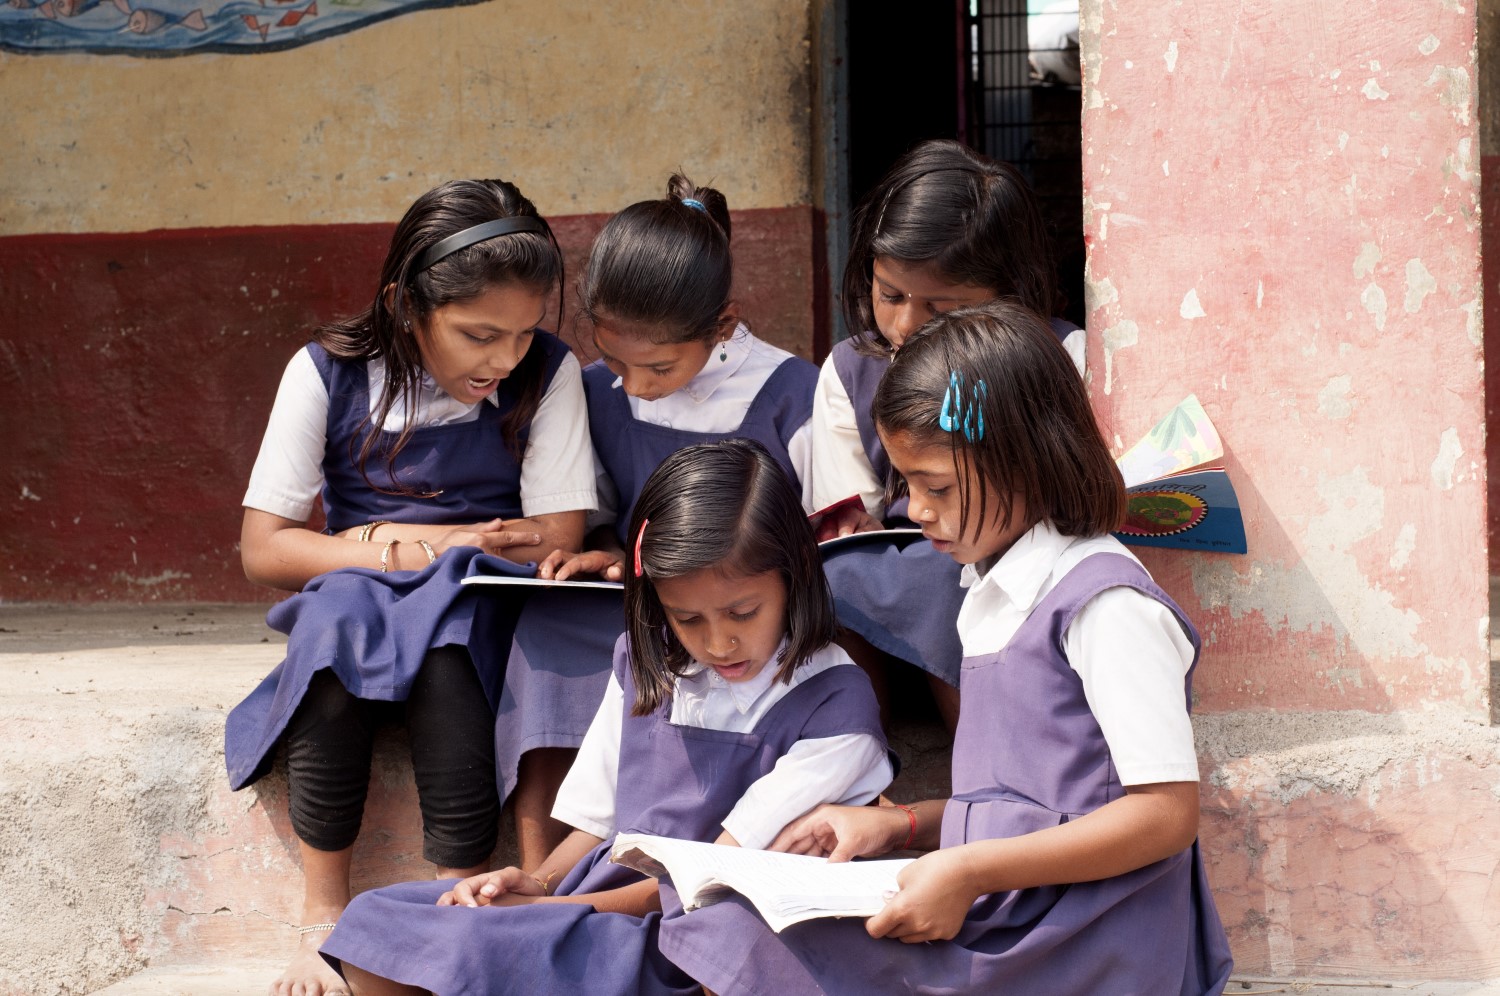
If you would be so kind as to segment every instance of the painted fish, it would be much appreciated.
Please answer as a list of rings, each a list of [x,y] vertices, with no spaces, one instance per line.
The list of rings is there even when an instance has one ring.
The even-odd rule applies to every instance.
[[[206,22],[201,9],[195,10],[180,19],[160,11],[146,8],[138,8],[130,14],[127,28],[134,33],[144,35],[153,33],[173,24],[178,24],[196,31],[206,31]]]
[[[318,16],[316,0],[312,1],[307,7],[301,10],[293,10],[289,11],[275,23],[277,27],[288,26],[295,26],[305,17]]]

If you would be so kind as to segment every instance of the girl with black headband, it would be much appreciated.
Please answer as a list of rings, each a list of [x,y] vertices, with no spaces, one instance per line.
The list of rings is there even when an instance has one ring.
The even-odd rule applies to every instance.
[[[388,719],[405,720],[424,827],[424,854],[444,877],[484,872],[496,841],[501,800],[494,776],[493,733],[513,612],[504,600],[461,594],[460,579],[476,570],[530,572],[517,566],[580,541],[596,492],[579,364],[562,342],[537,328],[562,277],[562,256],[548,226],[514,184],[490,179],[445,183],[420,197],[397,226],[369,307],[352,320],[320,326],[287,367],[244,501],[242,557],[247,577],[270,587],[301,592],[271,610],[267,623],[289,635],[287,659],[229,715],[225,761],[235,790],[252,783],[268,771],[278,743],[286,744],[290,822],[299,839],[305,886],[300,949],[272,994],[322,996],[348,990],[315,953],[349,899],[351,851],[362,819],[375,728]],[[555,787],[523,774],[516,809],[542,809]],[[327,526],[308,526],[319,497]]]

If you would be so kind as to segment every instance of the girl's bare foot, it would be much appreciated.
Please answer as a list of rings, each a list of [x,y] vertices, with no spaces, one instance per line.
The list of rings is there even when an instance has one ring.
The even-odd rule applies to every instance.
[[[269,993],[273,996],[349,996],[349,987],[317,952],[331,931],[324,930],[302,933],[297,951],[284,973],[270,985]],[[327,911],[330,915],[322,919],[312,919],[310,923],[335,922],[339,911]]]

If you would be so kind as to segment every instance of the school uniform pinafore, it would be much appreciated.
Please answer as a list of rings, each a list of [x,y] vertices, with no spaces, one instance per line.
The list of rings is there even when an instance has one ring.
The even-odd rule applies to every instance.
[[[501,701],[496,726],[496,763],[502,800],[514,787],[520,757],[527,750],[545,747],[578,748],[604,694],[613,648],[625,625],[622,595],[609,590],[536,591],[521,610],[507,666],[507,690]],[[594,448],[618,490],[620,508],[615,528],[621,547],[630,550],[629,517],[647,478],[668,455],[688,446],[734,438],[750,438],[764,445],[795,483],[797,479],[788,451],[789,441],[810,416],[817,367],[794,356],[783,361],[764,382],[737,429],[731,432],[700,432],[648,423],[633,417],[626,392],[615,386],[616,376],[598,360],[583,370],[583,382]]]
[[[420,572],[343,568],[315,577],[298,593],[269,610],[267,625],[289,636],[286,658],[227,716],[224,758],[233,790],[255,782],[269,769],[275,746],[317,671],[330,667],[349,693],[366,700],[405,701],[428,650],[447,645],[466,646],[492,708],[500,701],[515,606],[503,599],[477,598],[459,583],[471,573],[532,575],[535,569],[483,554],[475,548],[453,548]],[[334,359],[319,345],[306,346],[328,391],[329,408],[322,497],[330,534],[379,519],[413,523],[458,524],[520,516],[520,462],[505,445],[500,423],[517,402],[513,385],[501,381],[497,404],[482,403],[474,420],[415,429],[390,468],[378,447],[365,466],[369,480],[359,471],[358,454],[370,409],[366,363]],[[529,350],[542,356],[545,390],[567,354],[567,347],[550,334],[538,331]],[[528,430],[522,429],[520,442],[523,452]],[[387,444],[398,434],[385,432]]]
[[[663,957],[656,946],[660,913],[639,918],[578,904],[538,904],[521,907],[439,907],[433,903],[454,881],[405,883],[361,894],[351,903],[321,950],[330,963],[347,962],[388,979],[430,990],[439,995],[519,993],[604,996],[701,993],[700,986]],[[849,665],[828,668],[793,688],[763,716],[751,733],[738,733],[672,724],[670,700],[648,716],[631,716],[635,693],[628,666],[628,637],[620,636],[613,657],[613,672],[625,691],[616,798],[616,830],[712,842],[722,831],[722,822],[753,783],[770,772],[796,741],[864,732],[883,741],[874,694],[862,672]],[[573,895],[619,888],[643,879],[642,874],[609,861],[610,839],[599,845],[558,884],[557,895]]]
[[[862,920],[818,920],[795,925],[775,936],[753,911],[737,899],[663,921],[660,946],[670,959],[717,994],[747,994],[985,993],[989,992],[1200,996],[1223,991],[1233,963],[1207,882],[1197,841],[1189,849],[1132,872],[1100,881],[1034,888],[979,897],[954,940],[910,945],[868,936]],[[960,689],[963,704],[953,752],[953,797],[943,813],[942,846],[1017,836],[1073,820],[1123,795],[1106,743],[1062,648],[1066,630],[1086,602],[1109,587],[1127,586],[1155,598],[1172,610],[1197,649],[1198,635],[1181,611],[1134,560],[1117,554],[1096,554],[1081,561],[1043,598],[1004,649],[963,661]],[[1191,668],[1183,692],[1190,696]]]
[[[952,685],[957,685],[962,651],[955,626],[963,598],[959,565],[922,538],[879,543],[873,533],[869,542],[841,546],[825,555],[824,564],[839,622],[883,652],[909,662]],[[875,427],[872,410],[876,390],[891,362],[888,356],[862,354],[855,349],[853,338],[837,343],[829,357],[852,405],[863,451],[878,478],[890,481],[891,466]],[[906,516],[908,500],[904,496],[887,507],[885,521],[888,528],[911,528],[914,524]],[[1053,317],[1049,324],[1060,343],[1078,328],[1062,319]]]

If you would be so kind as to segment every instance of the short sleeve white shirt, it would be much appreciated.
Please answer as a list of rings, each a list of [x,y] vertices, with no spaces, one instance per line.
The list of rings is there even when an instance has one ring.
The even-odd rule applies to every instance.
[[[304,347],[295,354],[286,367],[243,502],[245,506],[303,523],[310,517],[324,483],[322,466],[327,438],[330,397],[310,353]],[[530,428],[522,462],[519,488],[523,516],[596,508],[597,500],[580,366],[572,353],[567,354],[546,388]],[[499,405],[498,390],[483,401],[468,404],[447,394],[423,371],[414,414],[398,398],[382,426],[383,431],[400,432],[410,420],[418,428],[466,422],[478,418],[481,404]],[[376,358],[366,362],[371,411],[378,410],[385,392],[385,360]]]
[[[859,733],[797,741],[770,771],[751,785],[722,824],[742,847],[766,848],[786,824],[822,803],[861,805],[873,799],[890,784],[893,773],[886,750],[874,736]],[[753,678],[743,682],[727,682],[702,665],[677,680],[669,721],[680,726],[749,733],[769,710],[799,684],[833,666],[855,666],[841,649],[832,644],[817,652],[793,674],[791,685],[775,681],[775,669],[769,665]],[[557,796],[552,817],[602,839],[615,833],[615,806],[624,701],[622,686],[612,675],[605,695]]]

